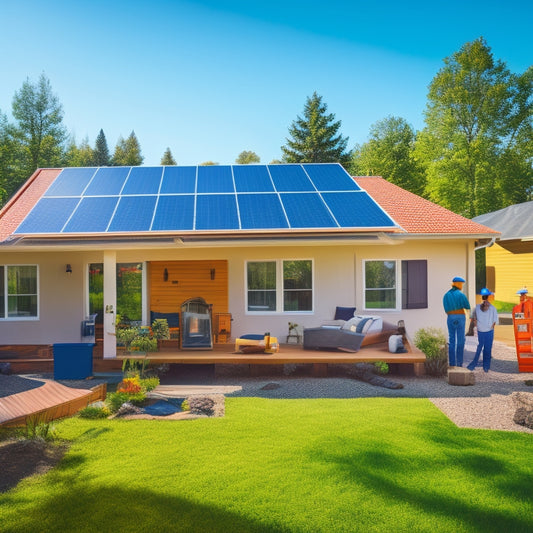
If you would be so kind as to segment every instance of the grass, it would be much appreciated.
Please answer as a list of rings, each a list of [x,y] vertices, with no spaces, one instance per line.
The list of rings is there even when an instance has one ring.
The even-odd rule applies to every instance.
[[[373,532],[529,532],[533,530],[533,465],[531,461],[533,434],[456,428],[435,406],[425,399],[280,400],[228,398],[225,418],[186,421],[123,421],[68,419],[57,425],[59,436],[73,443],[61,464],[45,476],[25,480],[15,489],[0,496],[0,529],[4,532],[58,531],[143,532]]]
[[[517,302],[513,303],[494,300],[493,302],[492,302],[496,309],[497,309],[498,313],[512,313],[513,308],[517,305]]]

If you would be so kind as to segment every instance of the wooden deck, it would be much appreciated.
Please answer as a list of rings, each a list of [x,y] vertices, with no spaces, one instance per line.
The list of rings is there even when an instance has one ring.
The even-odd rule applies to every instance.
[[[29,419],[46,422],[75,414],[92,402],[106,398],[106,385],[100,385],[88,390],[67,387],[57,382],[49,380],[38,380],[43,382],[42,386],[27,391],[0,398],[0,426],[11,427],[24,426]]]
[[[254,366],[259,365],[314,364],[314,375],[322,376],[327,374],[327,365],[353,363],[383,361],[390,364],[412,365],[416,375],[424,374],[425,355],[413,346],[407,345],[408,352],[399,354],[388,352],[388,343],[380,343],[362,347],[358,352],[304,350],[301,345],[282,344],[278,353],[272,354],[245,354],[236,352],[234,344],[216,344],[212,350],[180,350],[167,344],[158,352],[137,355],[131,353],[127,354],[118,352],[117,359],[125,359],[148,360],[152,363],[195,364],[237,364]]]

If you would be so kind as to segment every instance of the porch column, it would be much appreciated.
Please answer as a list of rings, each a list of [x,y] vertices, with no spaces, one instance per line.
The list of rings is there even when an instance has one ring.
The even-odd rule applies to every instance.
[[[104,328],[103,335],[103,359],[116,357],[115,317],[116,315],[116,251],[105,250],[103,256],[103,268],[104,272],[103,287],[103,295],[104,311],[103,324]]]

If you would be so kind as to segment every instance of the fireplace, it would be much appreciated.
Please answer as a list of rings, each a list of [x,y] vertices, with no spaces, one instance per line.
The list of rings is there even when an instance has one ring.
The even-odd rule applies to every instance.
[[[181,349],[195,349],[204,350],[213,348],[211,314],[211,306],[206,303],[204,299],[199,297],[186,300],[181,306]]]

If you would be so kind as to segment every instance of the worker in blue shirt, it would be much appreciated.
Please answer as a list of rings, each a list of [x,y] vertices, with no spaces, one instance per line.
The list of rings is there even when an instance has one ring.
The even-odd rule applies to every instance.
[[[465,281],[461,276],[453,277],[451,289],[444,294],[443,301],[444,310],[447,314],[447,324],[449,336],[449,367],[462,367],[465,341],[465,326],[466,322],[465,309],[470,310],[470,305],[466,296],[461,292]]]

